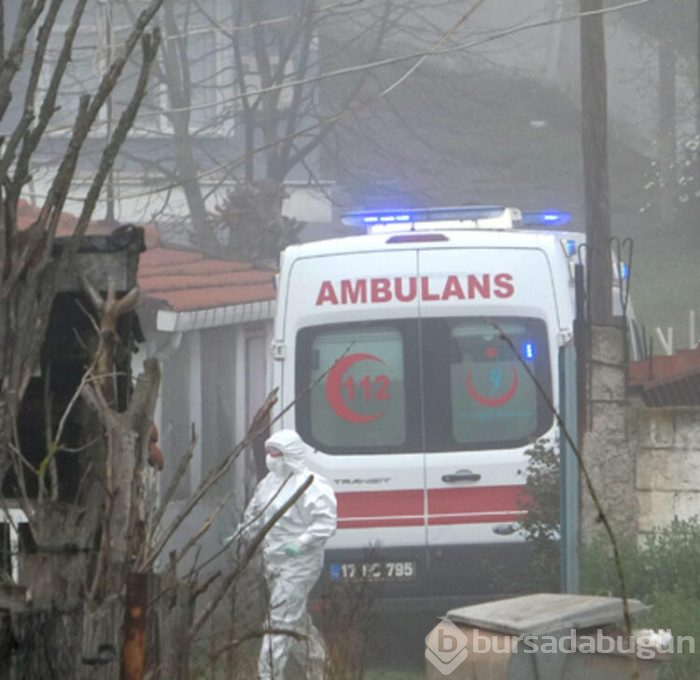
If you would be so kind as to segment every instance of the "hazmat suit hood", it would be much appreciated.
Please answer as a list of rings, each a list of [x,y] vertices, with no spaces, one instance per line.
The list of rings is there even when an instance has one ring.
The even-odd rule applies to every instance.
[[[308,447],[294,430],[284,429],[275,433],[265,441],[265,448],[275,449],[281,452],[284,463],[295,473],[307,471],[306,458]]]

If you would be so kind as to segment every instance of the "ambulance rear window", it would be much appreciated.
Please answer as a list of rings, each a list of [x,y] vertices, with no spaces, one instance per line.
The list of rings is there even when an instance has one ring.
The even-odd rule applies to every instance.
[[[323,326],[301,329],[297,339],[297,429],[308,442],[319,450],[333,454],[454,451],[492,449],[524,446],[546,432],[552,425],[553,415],[534,383],[532,374],[547,393],[551,393],[551,376],[546,326],[540,319],[500,317],[497,330],[492,321],[479,318],[440,318],[410,319]]]
[[[499,334],[492,324],[480,322],[468,322],[453,324],[450,329],[450,389],[451,441],[470,447],[482,444],[499,443],[506,439],[516,441],[526,439],[538,429],[539,403],[536,385],[529,375],[526,366],[536,373],[542,363],[537,356],[545,347],[543,337],[530,324],[509,321],[498,324],[501,332],[508,338],[519,354],[518,358],[511,347]],[[546,381],[547,375],[540,375],[538,379]]]
[[[300,353],[304,360],[302,374],[306,385],[312,385],[307,397],[302,398],[298,406],[304,425],[301,430],[317,447],[330,452],[351,449],[355,451],[368,449],[395,450],[405,447],[408,441],[405,364],[406,360],[406,324],[357,324],[347,328],[320,329],[304,333]]]

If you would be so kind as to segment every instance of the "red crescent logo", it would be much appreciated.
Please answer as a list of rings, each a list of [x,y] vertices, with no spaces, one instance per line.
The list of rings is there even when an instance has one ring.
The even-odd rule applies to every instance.
[[[355,364],[362,361],[373,361],[383,363],[377,356],[367,353],[356,353],[337,360],[329,371],[326,382],[326,399],[333,412],[344,420],[354,423],[367,423],[378,419],[384,416],[386,412],[380,412],[372,414],[362,414],[349,407],[342,397],[342,379],[347,370]]]
[[[516,367],[512,368],[512,382],[509,390],[500,396],[491,398],[481,394],[476,389],[473,384],[472,375],[472,369],[469,370],[466,381],[466,387],[471,397],[477,402],[485,406],[493,408],[501,406],[508,402],[516,393],[518,386],[518,372]]]

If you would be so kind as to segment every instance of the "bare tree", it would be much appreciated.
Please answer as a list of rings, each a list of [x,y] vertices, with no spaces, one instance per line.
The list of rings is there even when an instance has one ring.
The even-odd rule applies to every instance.
[[[122,155],[152,178],[162,196],[161,215],[165,222],[177,212],[170,204],[177,193],[183,195],[194,240],[205,249],[219,248],[221,241],[233,243],[231,232],[246,225],[222,221],[215,213],[245,213],[249,194],[276,185],[279,194],[283,183],[294,182],[320,188],[323,170],[322,149],[339,120],[378,95],[375,71],[361,67],[380,58],[387,43],[421,44],[419,25],[428,26],[428,21],[417,16],[422,5],[414,0],[392,0],[380,3],[298,0],[282,3],[265,0],[236,0],[230,3],[202,2],[191,3],[171,2],[164,9],[162,57],[155,68],[155,95],[145,105],[142,120],[159,120],[160,134],[169,141],[160,155],[149,155],[136,148],[125,148]],[[343,83],[330,94],[324,84],[331,78]],[[252,229],[265,230],[265,225],[254,221]],[[345,76],[333,75],[341,68],[351,71]]]
[[[114,475],[114,498],[122,493],[119,465],[133,465],[135,450],[116,453],[111,445],[101,446],[101,432],[96,441],[80,449],[91,459],[83,472],[81,500],[71,504],[60,498],[61,472],[55,458],[67,447],[64,437],[67,424],[94,378],[106,385],[111,379],[98,371],[114,372],[109,367],[117,327],[104,328],[98,355],[61,415],[53,418],[50,366],[39,365],[43,347],[52,341],[47,336],[52,310],[63,283],[76,270],[76,258],[102,189],[145,95],[150,68],[158,53],[160,35],[147,29],[163,0],[145,2],[120,48],[106,66],[103,76],[77,100],[74,119],[60,135],[54,127],[62,104],[68,101],[65,78],[71,67],[76,40],[85,19],[87,0],[29,0],[19,3],[0,3],[0,33],[5,39],[0,49],[0,124],[4,132],[0,154],[0,339],[2,350],[0,398],[0,480],[3,484],[3,509],[11,492],[26,514],[42,562],[28,586],[37,603],[56,602],[66,605],[82,603],[92,564],[88,549],[109,520],[108,495],[104,491],[102,474]],[[106,104],[132,58],[139,63],[129,97],[108,138],[101,136],[99,155],[71,233],[57,241],[64,205],[72,192],[87,147],[93,144]],[[46,445],[44,459],[33,465],[27,454],[19,422],[28,392],[43,381],[46,397],[44,408]],[[27,229],[20,229],[21,202],[45,143],[50,137],[60,150],[47,193]],[[101,311],[108,326],[133,304],[136,291],[120,302],[112,290]],[[118,593],[123,584],[116,579],[107,583],[102,596]],[[148,407],[143,401],[133,406],[147,420]],[[152,393],[154,377],[149,374],[144,392]],[[61,47],[52,53],[52,40]],[[119,552],[113,548],[107,563]]]

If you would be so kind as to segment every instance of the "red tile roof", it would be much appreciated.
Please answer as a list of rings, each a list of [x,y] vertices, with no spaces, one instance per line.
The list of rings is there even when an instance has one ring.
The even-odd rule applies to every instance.
[[[275,296],[273,271],[256,269],[248,262],[211,259],[198,252],[166,248],[156,245],[141,255],[138,277],[139,285],[144,296],[173,311],[187,311],[273,300]],[[150,234],[148,240],[152,242]]]
[[[663,356],[655,355],[641,361],[629,363],[629,386],[639,392],[647,405],[655,406],[692,405],[700,405],[700,346],[694,349],[682,350],[671,356]]]
[[[250,263],[209,258],[199,252],[165,247],[161,246],[157,230],[152,226],[144,226],[147,250],[140,256],[138,278],[143,297],[159,307],[177,311],[188,311],[274,300],[274,271],[255,269]],[[18,206],[18,229],[26,229],[35,221],[41,209],[21,199]],[[77,217],[69,213],[61,213],[57,236],[71,236],[77,222]],[[108,234],[112,230],[98,222],[91,222],[88,230],[90,234]]]
[[[40,213],[40,207],[31,204],[24,199],[20,199],[17,209],[17,228],[21,231],[27,229],[38,217]],[[71,235],[77,223],[77,218],[74,214],[63,212],[60,216],[57,231],[57,236],[62,237]],[[88,231],[92,234],[107,234],[110,230],[104,226],[97,222],[91,222]]]

